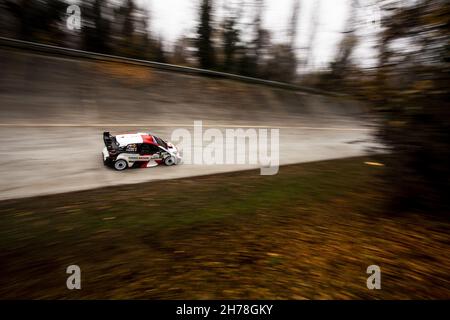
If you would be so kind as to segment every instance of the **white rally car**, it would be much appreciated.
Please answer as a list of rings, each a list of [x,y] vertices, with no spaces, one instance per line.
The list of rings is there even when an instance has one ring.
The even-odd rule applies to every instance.
[[[162,164],[169,166],[181,163],[181,157],[176,147],[169,142],[148,133],[124,134],[114,136],[107,132],[103,132],[103,138],[105,146],[102,152],[103,163],[110,166],[119,171],[125,170],[127,168],[146,168],[155,166]]]

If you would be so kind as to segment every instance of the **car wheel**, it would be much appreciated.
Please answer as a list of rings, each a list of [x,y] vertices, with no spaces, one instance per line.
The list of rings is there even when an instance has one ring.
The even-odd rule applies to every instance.
[[[121,159],[117,160],[114,164],[114,168],[119,171],[125,170],[128,166],[127,162],[125,160]]]
[[[164,164],[167,166],[170,166],[175,164],[175,158],[172,156],[168,156],[170,157],[166,157],[164,160]]]

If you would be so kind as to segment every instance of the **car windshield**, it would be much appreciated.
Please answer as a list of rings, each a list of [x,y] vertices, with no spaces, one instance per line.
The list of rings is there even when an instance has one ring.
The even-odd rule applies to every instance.
[[[167,143],[162,139],[158,137],[154,136],[153,137],[156,141],[158,144],[159,145],[166,149],[168,148]]]

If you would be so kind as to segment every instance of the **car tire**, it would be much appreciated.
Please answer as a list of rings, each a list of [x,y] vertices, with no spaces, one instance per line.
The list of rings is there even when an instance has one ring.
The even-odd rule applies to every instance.
[[[173,156],[169,156],[164,159],[164,164],[167,166],[171,166],[175,164],[175,158]]]
[[[126,169],[128,167],[128,163],[124,160],[122,159],[120,159],[114,162],[114,169],[118,171],[122,171]]]

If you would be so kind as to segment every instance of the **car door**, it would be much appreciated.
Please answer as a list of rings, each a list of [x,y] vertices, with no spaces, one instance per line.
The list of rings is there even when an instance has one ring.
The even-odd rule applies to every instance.
[[[160,159],[161,157],[161,151],[159,147],[151,144],[143,143],[141,146],[140,155],[141,157],[145,157],[146,159],[144,160],[151,160]]]

